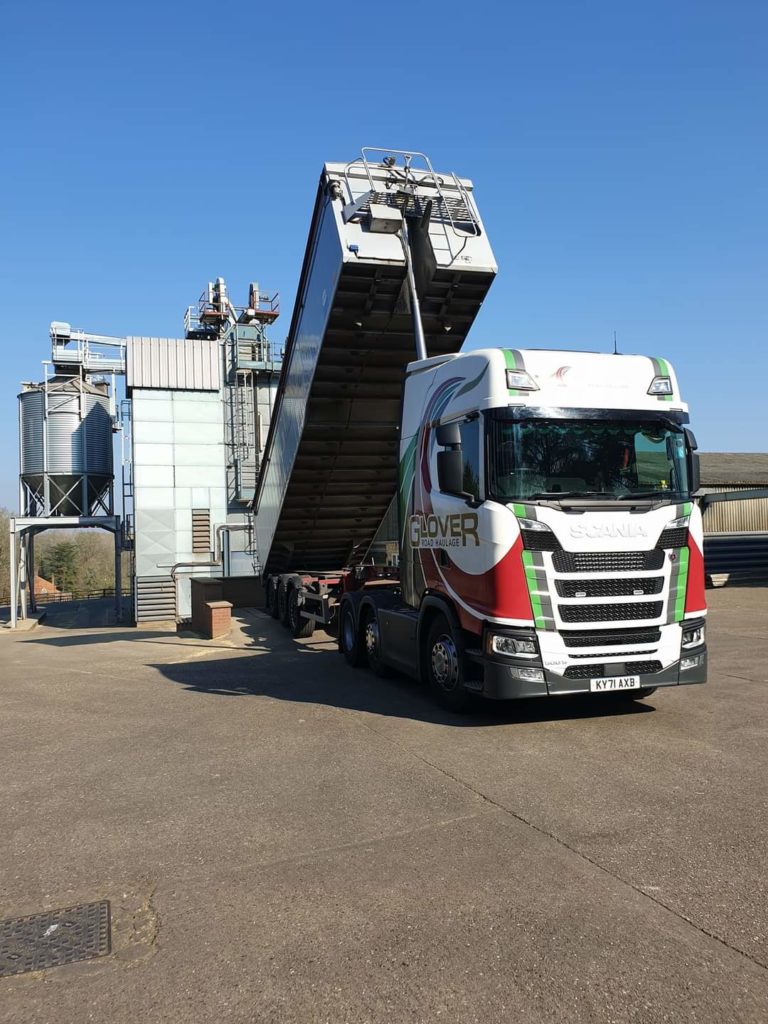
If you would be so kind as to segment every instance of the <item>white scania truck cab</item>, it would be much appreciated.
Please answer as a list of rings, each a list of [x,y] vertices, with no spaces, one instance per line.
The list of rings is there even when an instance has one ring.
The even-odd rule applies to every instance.
[[[363,638],[375,662],[424,675],[441,702],[458,708],[472,690],[497,699],[618,690],[644,697],[657,687],[706,681],[705,604],[701,514],[691,498],[698,487],[698,455],[674,372],[665,359],[566,351],[491,349],[413,362],[408,367],[403,397],[399,487],[400,579],[397,587],[346,595],[355,620],[373,620]],[[353,646],[342,630],[341,643],[355,657]]]

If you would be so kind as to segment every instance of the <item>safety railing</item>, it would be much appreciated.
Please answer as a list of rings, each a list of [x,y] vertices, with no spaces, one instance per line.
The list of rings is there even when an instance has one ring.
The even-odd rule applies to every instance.
[[[35,604],[54,604],[97,600],[115,597],[115,588],[102,588],[104,589],[84,592],[79,591],[50,593],[35,593]],[[127,598],[132,596],[132,590],[124,588],[120,591],[122,596]]]
[[[458,204],[466,210],[466,218],[461,218],[461,231],[474,235],[480,235],[481,229],[468,192],[456,174],[451,171],[446,178],[436,173],[427,155],[417,151],[405,151],[375,147],[363,147],[359,158],[345,166],[344,177],[350,204],[353,199],[349,169],[361,163],[367,177],[371,196],[378,192],[372,168],[373,163],[378,173],[380,185],[381,165],[389,169],[389,179],[385,187],[412,191],[419,187],[434,189],[438,211],[450,224],[455,234],[460,234],[453,212]],[[449,188],[457,193],[459,204],[444,195],[443,188]],[[371,160],[369,154],[385,155],[383,161],[379,163]],[[413,159],[421,161],[424,167],[414,167]],[[403,166],[398,166],[396,162],[397,155],[403,158]]]

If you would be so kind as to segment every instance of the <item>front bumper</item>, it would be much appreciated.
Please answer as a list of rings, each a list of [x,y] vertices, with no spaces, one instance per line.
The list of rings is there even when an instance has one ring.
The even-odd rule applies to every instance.
[[[483,662],[483,678],[482,695],[490,699],[504,700],[564,695],[590,694],[590,679],[572,679],[543,668],[539,659],[513,660],[487,657]],[[705,645],[690,652],[699,658],[699,664],[692,668],[681,670],[679,660],[655,673],[640,674],[640,689],[705,683],[707,678],[707,651]],[[514,677],[513,672],[516,667],[537,668],[544,672],[544,682],[535,682]],[[618,664],[615,671],[607,672],[608,675],[621,675],[623,666]],[[612,691],[631,695],[639,690]]]

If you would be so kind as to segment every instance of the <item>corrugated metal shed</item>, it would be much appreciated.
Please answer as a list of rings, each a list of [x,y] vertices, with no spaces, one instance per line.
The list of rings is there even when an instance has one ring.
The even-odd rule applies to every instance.
[[[176,390],[218,391],[220,387],[220,361],[218,341],[213,339],[175,339],[151,337],[128,337],[127,344],[126,386],[129,392],[134,388]]]
[[[768,453],[706,453],[702,452],[700,456],[702,485],[700,493],[717,493],[768,487]],[[704,530],[707,535],[721,534],[768,532],[768,499],[750,499],[748,500],[718,503],[708,507],[703,518]]]
[[[768,532],[768,498],[724,502],[711,505],[706,509],[703,516],[704,532],[710,534],[755,532]],[[698,494],[728,492],[754,489],[754,484],[750,487],[740,487],[732,485],[716,487],[706,486],[702,487]]]

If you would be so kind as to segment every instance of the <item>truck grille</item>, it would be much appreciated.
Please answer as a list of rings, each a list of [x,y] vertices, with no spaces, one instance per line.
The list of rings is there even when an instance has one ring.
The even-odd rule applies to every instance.
[[[622,664],[592,664],[572,666],[567,667],[564,674],[565,678],[574,679],[582,679],[599,678],[620,675],[636,675],[651,674],[661,671],[662,665],[660,661],[635,661]]]
[[[656,643],[661,639],[661,631],[657,628],[630,628],[613,630],[565,630],[560,633],[567,648],[591,647],[609,647]]]
[[[563,621],[568,623],[581,622],[602,622],[625,621],[641,619],[656,619],[662,614],[663,602],[657,602],[641,602],[589,605],[559,605],[559,612]]]
[[[578,598],[637,596],[659,594],[663,589],[663,577],[646,577],[632,578],[620,577],[612,579],[556,580],[556,588],[559,596],[567,598]]]
[[[557,551],[561,550],[561,545],[555,534],[549,531],[529,530],[523,529],[521,532],[524,548],[528,550],[547,551]]]
[[[660,570],[664,564],[665,550],[655,549],[650,551],[630,552],[575,552],[557,551],[553,556],[553,564],[555,572],[563,574],[589,572],[634,572]]]
[[[688,542],[688,528],[678,528],[676,529],[667,529],[662,532],[656,547],[662,549],[675,549],[685,547]]]

